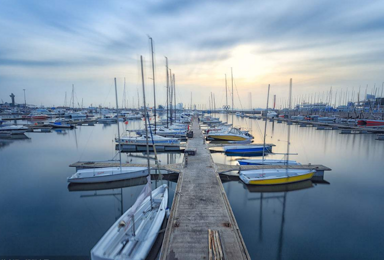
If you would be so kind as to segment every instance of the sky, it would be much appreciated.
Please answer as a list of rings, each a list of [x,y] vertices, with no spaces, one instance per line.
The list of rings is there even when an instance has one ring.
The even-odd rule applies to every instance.
[[[144,61],[144,76],[147,105],[154,106],[150,43],[148,37],[153,37],[155,62],[156,104],[166,104],[166,76],[165,57],[169,58],[169,68],[175,76],[177,103],[181,102],[188,107],[191,103],[208,107],[209,97],[214,92],[216,107],[226,105],[225,74],[227,78],[228,90],[232,88],[231,67],[233,71],[234,103],[236,108],[265,107],[268,84],[271,84],[271,96],[276,95],[277,107],[288,104],[289,78],[293,79],[293,102],[316,100],[340,103],[346,100],[357,99],[358,92],[382,94],[384,76],[384,1],[324,0],[301,1],[297,0],[210,1],[188,0],[119,1],[89,0],[0,0],[0,101],[10,102],[10,93],[16,94],[16,103],[24,103],[24,88],[28,105],[61,106],[69,103],[73,84],[75,91],[75,106],[115,106],[114,81],[116,77],[120,106],[123,100],[124,78],[126,82],[126,99],[123,106],[133,107],[143,103],[140,58],[141,54]],[[231,91],[227,102],[231,105]],[[327,95],[332,87],[332,97]]]

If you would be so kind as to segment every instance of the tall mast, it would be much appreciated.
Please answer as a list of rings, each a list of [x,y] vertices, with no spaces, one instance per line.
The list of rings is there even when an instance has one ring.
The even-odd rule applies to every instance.
[[[227,93],[228,95],[227,91],[228,93],[227,88],[227,78],[225,73],[225,82],[226,96],[226,105],[225,110],[228,110],[228,96]]]
[[[289,158],[289,154],[290,138],[290,117],[291,105],[292,89],[292,77],[290,80],[289,97],[289,102],[288,119],[288,124],[287,122],[288,130],[288,134],[287,151],[287,166],[288,168]]]
[[[174,95],[175,111],[175,121],[176,123],[177,115],[177,110],[176,95],[176,89],[175,78],[175,74],[173,74],[173,82],[174,92],[173,96]]]
[[[153,83],[154,99],[154,117],[155,135],[156,133],[156,94],[155,81],[155,77],[154,60],[154,56],[153,45],[153,41],[151,37],[149,37],[149,38],[151,42],[151,48],[152,64],[152,75]]]
[[[123,94],[122,107],[124,106],[125,110],[126,108],[126,80],[124,76],[124,90]]]
[[[213,94],[214,110],[215,112],[216,110],[216,105],[215,98],[215,94]]]
[[[168,67],[168,61],[167,57],[165,57],[166,61],[166,73],[167,83],[166,90],[167,88],[166,93],[167,93],[166,95],[167,111],[167,129],[168,127],[168,118],[169,116],[168,117],[169,106],[168,108],[169,104],[168,102],[169,92],[169,82]]]
[[[140,102],[139,89],[137,89],[138,103],[138,109],[140,112]],[[145,104],[144,105],[145,107]]]
[[[193,108],[191,107],[193,106],[192,103],[192,91],[191,94],[191,106],[190,110],[192,111]]]
[[[121,145],[120,136],[119,119],[119,115],[118,104],[117,89],[116,78],[114,78],[115,88],[116,105],[117,114],[117,118],[118,134],[119,151],[120,173],[122,170],[121,152]]]
[[[231,66],[231,73],[232,89],[232,128],[234,125],[233,117],[234,103],[234,99],[233,84],[233,71]]]
[[[253,93],[249,92],[250,102],[250,111],[252,111],[252,94]]]
[[[172,72],[170,68],[169,72],[170,71],[169,75],[170,77],[170,123],[172,126],[173,118],[173,106],[172,108],[173,102],[173,87]]]
[[[265,153],[266,138],[267,122],[268,121],[266,116],[265,120],[264,136],[263,147],[262,161],[264,161]],[[267,114],[268,112],[269,99],[270,87],[270,83],[268,86],[267,100],[266,113],[267,116]]]
[[[147,160],[147,165],[149,176],[150,174],[150,167],[149,150],[148,131],[147,120],[148,120],[147,113],[147,109],[145,103],[146,105],[145,94],[144,78],[143,67],[143,60],[141,55],[140,57],[141,61],[141,65],[142,83],[143,96],[144,108],[145,127],[146,137],[146,142]],[[151,210],[153,207],[152,192],[150,192]]]
[[[72,98],[71,96],[72,102],[72,107],[74,110],[74,83],[72,86]]]

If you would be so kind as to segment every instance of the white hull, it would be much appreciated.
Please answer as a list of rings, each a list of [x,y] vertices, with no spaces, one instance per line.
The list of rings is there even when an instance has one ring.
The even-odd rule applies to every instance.
[[[107,168],[99,168],[78,170],[74,175],[68,178],[68,182],[75,183],[95,183],[116,181],[135,178],[143,177],[149,175],[148,171],[146,167],[122,167],[121,171],[119,167],[109,167]]]
[[[153,202],[153,208],[151,211],[149,196],[142,202],[138,209],[134,214],[134,218],[135,236],[133,236],[133,229],[132,221],[127,222],[127,220],[133,220],[129,216],[131,208],[124,213],[112,226],[100,240],[91,251],[91,260],[102,260],[123,259],[127,260],[134,259],[145,259],[150,251],[161,227],[163,221],[165,217],[168,200],[168,187],[164,184],[152,192]]]
[[[21,134],[25,133],[28,129],[27,127],[14,125],[11,125],[7,126],[0,126],[0,133],[4,133],[17,134]]]

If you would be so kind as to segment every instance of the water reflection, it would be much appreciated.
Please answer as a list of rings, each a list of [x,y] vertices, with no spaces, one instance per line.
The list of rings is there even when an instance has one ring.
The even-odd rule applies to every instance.
[[[0,136],[0,149],[2,149],[6,147],[7,146],[11,145],[12,143],[24,141],[22,142],[31,142],[31,139],[27,136],[24,134],[18,134],[16,135],[6,135]]]
[[[147,183],[146,177],[141,177],[143,178],[137,178],[125,180],[111,182],[101,183],[71,183],[68,185],[68,189],[70,192],[77,191],[92,191],[103,190],[118,189],[127,187],[131,187],[135,186],[144,185]]]
[[[282,185],[268,186],[243,185],[250,193],[257,193],[261,195],[256,198],[248,198],[248,200],[255,201],[259,201],[259,212],[258,233],[259,245],[263,244],[264,233],[267,229],[269,233],[271,226],[274,230],[276,235],[276,227],[279,227],[277,235],[274,242],[271,241],[270,233],[267,234],[269,235],[268,242],[268,246],[269,254],[268,259],[274,259],[281,260],[283,256],[284,234],[284,229],[286,217],[287,197],[289,192],[308,189],[314,187],[313,182],[309,180],[307,181]],[[264,209],[270,210],[271,208],[270,201],[275,201],[272,213],[274,216],[272,225],[264,225],[263,219],[264,215],[267,215],[267,221],[271,213],[271,211],[263,213]],[[273,251],[276,254],[273,258]],[[276,250],[272,249],[276,245]],[[280,218],[276,217],[276,213],[279,216]]]
[[[311,180],[307,180],[307,181],[300,182],[287,184],[277,185],[266,186],[258,185],[247,185],[243,184],[248,191],[254,193],[262,193],[285,192],[299,190],[306,189],[314,187],[314,186]]]

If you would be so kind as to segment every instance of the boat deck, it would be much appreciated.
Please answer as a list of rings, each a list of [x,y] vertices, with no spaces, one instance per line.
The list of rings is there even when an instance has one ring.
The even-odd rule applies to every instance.
[[[195,137],[188,140],[187,149],[196,149],[196,156],[188,156],[187,162],[180,173],[171,212],[163,242],[161,259],[209,259],[209,230],[218,231],[220,239],[219,243],[223,251],[224,259],[250,259],[249,255],[243,240],[234,216],[207,145],[203,140],[203,136],[198,124],[197,119],[193,119],[192,127]]]

